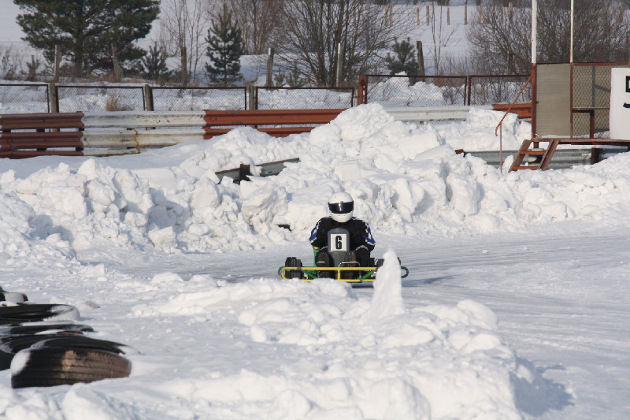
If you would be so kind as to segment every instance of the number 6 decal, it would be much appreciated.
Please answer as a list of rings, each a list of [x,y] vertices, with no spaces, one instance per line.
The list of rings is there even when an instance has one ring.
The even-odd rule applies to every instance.
[[[332,251],[347,251],[348,243],[347,245],[348,238],[347,240],[347,235],[343,234],[332,234],[330,240],[331,238],[331,243]]]

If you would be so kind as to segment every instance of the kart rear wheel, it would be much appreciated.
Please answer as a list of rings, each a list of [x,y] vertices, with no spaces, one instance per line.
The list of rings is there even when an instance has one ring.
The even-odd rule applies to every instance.
[[[288,257],[285,262],[285,267],[297,267],[301,268],[302,264],[301,260],[295,257]],[[301,270],[286,270],[284,273],[285,277],[290,279],[295,278],[300,279],[304,278]]]

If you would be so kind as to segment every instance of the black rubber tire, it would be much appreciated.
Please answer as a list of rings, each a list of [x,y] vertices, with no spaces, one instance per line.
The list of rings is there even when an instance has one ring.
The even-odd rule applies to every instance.
[[[11,362],[15,354],[1,350],[0,351],[0,370],[5,370],[10,368]]]
[[[76,348],[72,349],[52,347],[37,349],[27,349],[17,354],[12,365],[12,371],[11,384],[13,388],[38,387],[44,387],[78,383],[87,383],[103,379],[120,378],[128,377],[131,372],[131,362],[126,358],[115,353],[101,350]]]
[[[78,310],[74,306],[61,304],[19,304],[15,306],[0,306],[0,320],[7,321],[12,324],[17,320],[23,322],[28,322],[59,319],[78,319]]]
[[[30,335],[48,331],[54,331],[71,333],[74,332],[78,333],[89,332],[94,332],[93,328],[87,325],[70,323],[58,323],[52,324],[45,323],[47,324],[27,325],[22,325],[12,326],[10,325],[2,327],[0,325],[0,336]]]
[[[37,341],[32,348],[52,348],[54,347],[78,349],[103,350],[119,354],[139,354],[139,352],[129,346],[116,342],[97,339],[81,335],[71,334],[73,335],[58,335],[50,336],[46,339]]]
[[[16,353],[22,350],[27,349],[38,343],[57,338],[57,334],[32,334],[30,335],[24,335],[0,337],[0,370],[4,370],[9,368],[13,357]],[[81,336],[81,333],[62,333],[61,337],[58,338],[68,339],[72,336]],[[99,347],[95,342],[94,347]],[[69,344],[72,342],[68,341]],[[70,345],[66,346],[71,347]]]
[[[0,337],[0,350],[14,354],[21,350],[28,348],[35,344],[44,341],[57,339],[57,334],[33,334],[31,335],[10,336],[4,337]],[[64,339],[69,339],[75,336],[84,337],[79,333],[64,333],[61,338]]]
[[[288,257],[285,261],[285,267],[302,267],[302,263],[301,260],[295,257]],[[295,278],[299,279],[303,278],[303,274],[301,270],[288,270],[284,272],[285,276],[286,277],[290,279]]]

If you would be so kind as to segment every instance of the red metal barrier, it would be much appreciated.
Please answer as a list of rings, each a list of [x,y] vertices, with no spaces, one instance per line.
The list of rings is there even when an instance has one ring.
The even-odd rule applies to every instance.
[[[0,126],[2,131],[0,135],[0,157],[17,158],[31,157],[43,155],[82,155],[83,145],[81,141],[84,125],[82,121],[83,112],[73,113],[45,113],[23,114],[0,114]],[[49,151],[50,148],[67,150]]]
[[[236,126],[252,126],[272,136],[279,137],[311,131],[316,125],[328,123],[339,115],[344,109],[305,109],[297,110],[210,111],[185,113],[184,118],[181,113],[172,113],[172,120],[167,113],[137,112],[113,112],[96,114],[66,113],[0,114],[0,158],[20,158],[47,155],[84,155],[101,156],[137,153],[150,147],[159,147],[174,144],[173,138],[191,140],[209,139],[214,136],[225,134]],[[166,127],[171,130],[159,130]]]
[[[339,115],[345,109],[303,109],[299,110],[256,110],[234,111],[206,111],[205,119],[206,123],[204,139],[207,139],[217,135],[225,134],[233,127],[225,128],[225,126],[253,126],[258,130],[275,137],[283,137],[294,134],[309,132],[313,129],[315,125],[328,123]],[[292,126],[284,127],[276,127],[284,124]],[[274,125],[275,127],[258,127]]]

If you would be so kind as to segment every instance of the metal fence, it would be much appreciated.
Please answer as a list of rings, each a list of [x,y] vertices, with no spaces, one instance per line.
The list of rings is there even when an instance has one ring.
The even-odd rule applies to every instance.
[[[571,67],[572,77],[572,102],[571,106],[572,128],[572,135],[576,137],[609,131],[611,75],[611,68],[626,68],[630,67],[627,63],[573,63]],[[593,126],[591,129],[591,117]]]
[[[223,88],[191,87],[151,87],[148,91],[154,106],[146,108],[158,111],[187,111],[207,109],[222,110],[243,110],[247,109],[248,97],[246,88],[233,88],[229,87]]]
[[[49,101],[49,92],[47,84],[34,84],[0,84],[0,113],[9,113],[50,112]]]
[[[349,108],[354,105],[355,88],[313,88],[267,87],[255,87],[255,100],[254,105],[255,109],[340,109]]]
[[[54,110],[54,98],[57,98],[57,108],[59,112],[75,112],[79,111],[88,112],[121,111],[137,111],[145,109],[145,100],[142,86],[103,86],[81,85],[54,85],[55,93],[52,101]]]
[[[359,89],[351,88],[326,88],[248,87],[169,87],[142,85],[96,85],[86,84],[64,85],[33,83],[0,84],[0,114],[44,112],[90,112],[151,110],[160,111],[186,111],[207,109],[224,110],[269,109],[345,109],[364,102],[379,103],[386,107],[423,107],[457,105],[485,105],[511,102],[529,76],[414,76],[368,75],[362,77]],[[524,102],[531,101],[531,94],[528,89],[520,100]]]
[[[459,76],[410,76],[388,75],[363,75],[360,81],[359,103],[378,103],[386,107],[399,107],[406,106],[417,107],[459,105],[488,105],[496,103],[507,103],[512,102],[530,75],[481,75]],[[528,87],[518,102],[531,102],[531,89]]]

